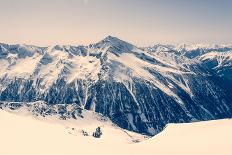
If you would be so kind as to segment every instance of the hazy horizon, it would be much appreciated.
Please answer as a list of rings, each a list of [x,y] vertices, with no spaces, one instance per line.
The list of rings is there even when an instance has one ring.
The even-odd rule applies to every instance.
[[[232,25],[232,1],[226,0],[203,0],[205,1],[197,0],[193,1],[187,0],[135,0],[61,0],[9,0],[0,0],[1,4],[0,9],[1,26],[0,33],[0,42],[14,44],[21,43],[40,46],[47,46],[56,44],[77,45],[81,44],[86,45],[97,42],[109,35],[117,37],[121,39],[132,43],[138,46],[145,46],[152,45],[156,43],[171,44],[184,43],[189,44],[200,43],[219,44],[226,43],[224,44],[232,43],[232,33],[231,29]]]

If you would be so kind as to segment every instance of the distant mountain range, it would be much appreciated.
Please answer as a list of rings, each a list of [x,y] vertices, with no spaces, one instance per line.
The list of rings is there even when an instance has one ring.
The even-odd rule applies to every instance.
[[[0,100],[10,102],[33,102],[43,100],[47,105],[62,104],[75,104],[84,109],[95,111],[109,118],[117,125],[125,129],[149,135],[154,135],[160,132],[164,128],[167,123],[174,123],[200,121],[227,118],[232,118],[232,46],[228,45],[162,45],[158,44],[151,47],[140,48],[115,37],[109,36],[99,42],[88,46],[59,46],[41,47],[25,45],[16,45],[0,44]]]

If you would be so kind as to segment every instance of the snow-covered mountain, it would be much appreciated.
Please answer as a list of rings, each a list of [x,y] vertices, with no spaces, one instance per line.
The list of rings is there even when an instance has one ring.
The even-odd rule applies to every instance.
[[[226,118],[232,117],[232,83],[226,71],[231,72],[230,62],[227,55],[231,55],[232,47],[223,45],[206,46],[200,45],[182,45],[177,46],[171,45],[156,45],[152,47],[140,48],[114,37],[110,36],[97,43],[86,46],[62,46],[58,45],[49,47],[40,47],[24,45],[14,45],[0,44],[0,101],[32,102],[42,100],[52,105],[57,104],[75,104],[84,109],[95,111],[105,116],[110,118],[112,122],[125,129],[149,135],[153,135],[158,133],[169,123],[187,122]],[[210,66],[215,60],[221,63],[214,66]],[[220,66],[224,73],[219,74],[217,66]],[[212,52],[219,56],[211,57]]]

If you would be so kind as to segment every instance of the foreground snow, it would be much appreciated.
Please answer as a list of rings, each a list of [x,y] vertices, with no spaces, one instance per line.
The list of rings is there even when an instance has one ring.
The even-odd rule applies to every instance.
[[[99,139],[88,136],[87,137],[80,134],[74,134],[75,130],[69,129],[58,123],[54,123],[38,120],[29,116],[21,116],[0,110],[0,121],[1,125],[0,136],[1,137],[0,144],[1,147],[0,154],[5,155],[30,155],[53,154],[57,155],[74,154],[79,154],[81,153],[86,155],[93,154],[97,155],[98,154],[102,155],[106,154],[125,155],[130,154],[137,155],[145,154],[180,155],[194,155],[198,154],[217,155],[219,154],[228,155],[232,153],[231,149],[230,149],[232,141],[232,120],[224,120],[184,124],[170,124],[165,130],[155,137],[140,143],[132,144],[124,140],[128,135],[125,134],[119,129],[107,127],[103,128],[103,136]]]

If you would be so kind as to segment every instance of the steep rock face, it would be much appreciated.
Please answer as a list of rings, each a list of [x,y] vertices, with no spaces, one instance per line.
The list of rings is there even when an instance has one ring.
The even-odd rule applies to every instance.
[[[115,123],[123,128],[150,135],[156,134],[164,128],[167,123],[189,122],[193,121],[217,119],[232,117],[232,85],[228,79],[217,75],[214,70],[204,63],[203,58],[199,58],[204,54],[211,53],[205,48],[196,54],[191,55],[192,50],[184,48],[178,48],[174,46],[164,46],[158,45],[154,47],[142,49],[114,37],[109,36],[98,43],[87,46],[58,46],[44,48],[32,46],[8,45],[2,44],[0,49],[0,63],[2,66],[0,70],[0,100],[7,101],[30,102],[43,100],[51,104],[63,103],[68,104],[74,103],[83,108],[98,112],[108,117]]]

